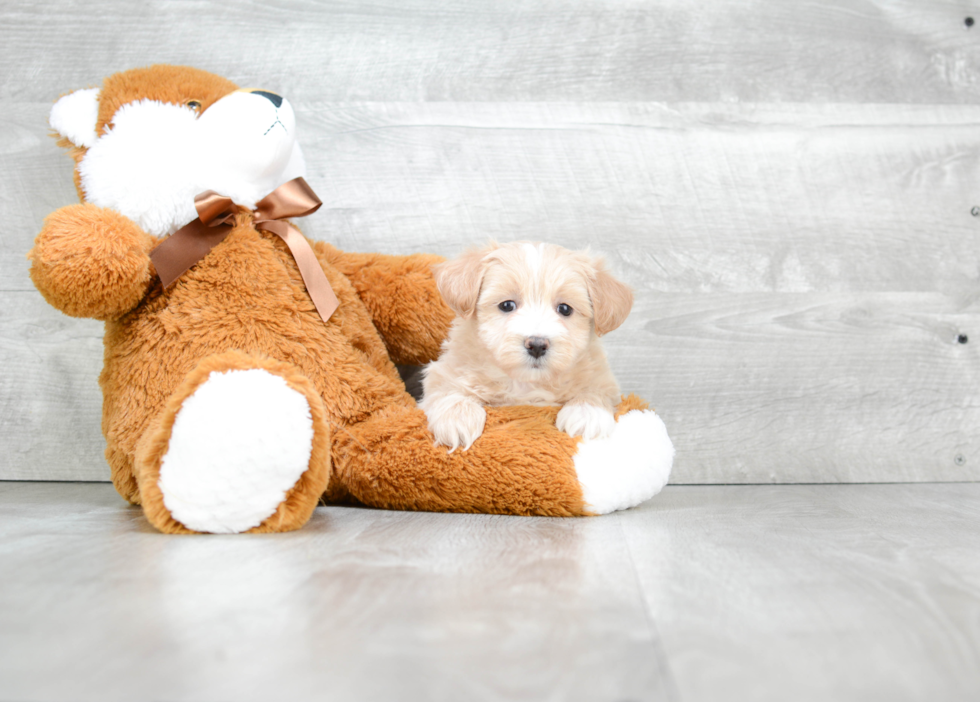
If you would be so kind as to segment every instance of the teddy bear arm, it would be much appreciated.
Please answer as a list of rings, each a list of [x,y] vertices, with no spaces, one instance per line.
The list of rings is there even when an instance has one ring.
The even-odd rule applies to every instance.
[[[555,428],[558,407],[513,406],[488,408],[484,433],[466,450],[435,445],[424,413],[419,408],[389,407],[365,420],[335,432],[332,450],[334,473],[324,497],[389,509],[553,516],[579,516],[605,514],[637,505],[658,493],[669,480],[674,454],[673,446],[661,418],[640,399],[632,395],[624,398],[616,409],[616,426],[610,436],[590,441],[579,440]]]
[[[114,211],[89,204],[80,204],[61,208],[47,217],[28,257],[31,262],[30,276],[35,285],[49,303],[69,316],[106,320],[120,317],[135,307],[144,297],[152,281],[153,271],[148,254],[157,241],[128,218]]]
[[[387,509],[445,512],[466,512],[550,516],[581,516],[588,513],[573,462],[577,441],[555,430],[552,408],[508,408],[490,410],[484,434],[467,450],[457,449],[450,453],[445,446],[436,446],[423,412],[417,408],[391,407],[335,434],[332,448],[334,475],[325,497]]]
[[[394,364],[423,365],[436,359],[454,316],[437,289],[432,272],[432,266],[443,261],[441,257],[428,254],[416,254],[404,256],[350,253],[342,252],[324,242],[315,242],[316,253],[349,279],[368,310],[374,324],[384,341]]]

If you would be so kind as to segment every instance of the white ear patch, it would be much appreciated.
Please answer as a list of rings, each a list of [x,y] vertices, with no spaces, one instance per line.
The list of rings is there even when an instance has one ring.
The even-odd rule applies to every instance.
[[[79,147],[91,147],[99,137],[95,131],[98,118],[98,97],[101,89],[93,88],[75,91],[59,99],[52,108],[49,117],[49,124],[53,129]]]

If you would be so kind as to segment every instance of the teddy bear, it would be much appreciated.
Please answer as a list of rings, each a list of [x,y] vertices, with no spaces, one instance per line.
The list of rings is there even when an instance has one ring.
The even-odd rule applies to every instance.
[[[424,415],[406,389],[395,364],[419,366],[435,360],[454,315],[440,296],[431,273],[440,256],[352,253],[304,237],[289,219],[311,214],[320,202],[304,180],[305,164],[291,102],[270,90],[242,89],[223,77],[190,67],[157,65],[115,73],[95,87],[64,94],[51,109],[50,125],[75,162],[74,181],[81,202],[48,215],[29,255],[31,280],[48,302],[67,315],[104,320],[104,366],[99,379],[104,398],[102,424],[112,481],[123,498],[141,507],[153,527],[167,533],[283,532],[303,527],[319,503],[343,503],[389,509],[555,516],[597,515],[634,506],[658,493],[669,477],[674,450],[660,417],[635,395],[622,399],[612,436],[588,442],[555,428],[556,407],[532,406],[489,408],[484,435],[465,452],[435,445]]]

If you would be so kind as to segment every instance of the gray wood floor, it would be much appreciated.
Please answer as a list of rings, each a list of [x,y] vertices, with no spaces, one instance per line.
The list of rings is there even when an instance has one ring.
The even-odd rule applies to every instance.
[[[305,530],[285,536],[179,537],[160,535],[105,484],[0,482],[0,701],[18,700],[610,700],[976,700],[980,695],[980,484],[669,487],[646,506],[607,517],[573,520],[402,513],[338,507],[319,508]]]

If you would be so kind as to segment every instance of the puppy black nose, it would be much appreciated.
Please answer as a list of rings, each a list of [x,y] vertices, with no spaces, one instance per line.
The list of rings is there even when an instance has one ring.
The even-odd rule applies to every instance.
[[[264,97],[271,101],[276,108],[278,108],[282,105],[283,98],[280,96],[270,92],[262,90],[254,90],[250,93]]]
[[[548,339],[541,337],[529,337],[525,339],[524,344],[528,354],[537,359],[543,356],[546,352],[550,345]]]

